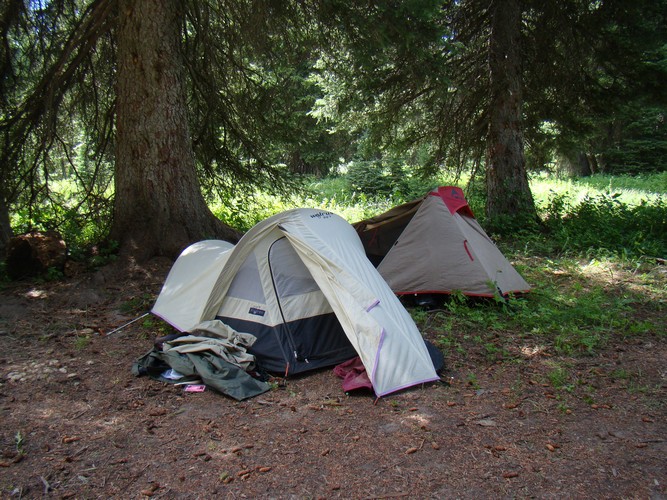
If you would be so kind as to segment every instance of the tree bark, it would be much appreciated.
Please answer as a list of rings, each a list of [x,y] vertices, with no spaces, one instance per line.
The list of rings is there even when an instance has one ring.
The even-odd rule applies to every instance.
[[[569,152],[562,156],[558,163],[560,172],[568,176],[577,178],[590,176],[592,172],[592,164],[590,161],[590,156],[583,151],[577,151],[575,152]]]
[[[9,210],[4,197],[1,193],[0,196],[0,260],[4,259],[7,245],[13,234],[10,221]]]
[[[121,253],[141,261],[156,255],[176,256],[187,244],[206,238],[219,238],[234,242],[238,240],[239,234],[216,218],[209,210],[201,193],[196,171],[188,123],[182,62],[180,50],[179,4],[178,0],[119,0],[117,68],[117,122],[114,218],[110,237],[120,242]]]
[[[487,198],[486,213],[491,225],[502,225],[509,221],[519,222],[537,219],[534,201],[529,186],[525,163],[523,136],[521,120],[522,100],[522,88],[520,50],[521,11],[518,0],[493,0],[490,5],[491,25],[489,48],[490,103],[487,142],[487,161],[486,176]]]

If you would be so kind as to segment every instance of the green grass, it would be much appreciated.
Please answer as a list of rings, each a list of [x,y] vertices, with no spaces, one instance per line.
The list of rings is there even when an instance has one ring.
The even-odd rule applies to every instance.
[[[83,350],[89,346],[91,342],[91,338],[90,335],[77,335],[74,342],[74,348],[79,351]]]
[[[339,215],[349,222],[355,222],[387,210],[395,204],[394,198],[372,199],[362,193],[350,192],[343,178],[334,177],[325,179],[315,179],[306,184],[305,188],[301,193],[282,197],[258,193],[251,198],[241,198],[222,201],[215,201],[211,206],[213,213],[220,219],[242,231],[246,231],[259,222],[275,214],[294,208],[313,208],[330,211]]]
[[[140,314],[144,313],[149,310],[152,306],[155,298],[152,294],[148,293],[144,293],[133,297],[122,303],[119,309],[122,313],[127,314]]]
[[[571,375],[571,369],[565,366],[562,366],[555,362],[551,362],[549,371],[545,374],[551,386],[556,389],[572,392],[575,384]]]
[[[594,176],[583,179],[564,179],[535,175],[531,180],[531,187],[539,213],[544,221],[543,232],[512,233],[511,237],[495,235],[500,244],[523,249],[526,255],[554,255],[605,259],[611,257],[629,260],[645,257],[664,257],[667,253],[667,173],[641,177],[617,176]],[[375,197],[352,189],[343,175],[324,179],[310,179],[301,193],[281,198],[259,193],[250,198],[229,199],[212,203],[212,210],[219,218],[243,231],[269,216],[292,208],[307,207],[327,210],[336,213],[352,223],[383,212],[394,206],[408,200],[402,192]],[[468,201],[484,226],[484,201],[478,191],[474,190],[468,194]],[[454,179],[443,177],[429,181],[414,181],[414,185],[425,191],[429,185],[455,184]],[[466,188],[467,178],[456,183]],[[407,192],[416,193],[417,188],[413,187]]]
[[[17,453],[21,455],[25,454],[24,445],[25,447],[25,439],[21,431],[20,430],[16,432],[14,440],[15,440],[15,448]]]
[[[564,355],[592,355],[614,338],[621,339],[648,335],[664,338],[667,333],[664,318],[665,306],[667,302],[667,277],[656,265],[646,274],[638,273],[634,267],[625,267],[613,260],[601,261],[531,257],[532,266],[523,268],[522,272],[534,289],[523,297],[510,299],[506,303],[461,297],[450,297],[445,300],[442,312],[414,313],[413,317],[419,325],[436,332],[440,347],[461,350],[461,342],[467,339],[482,347],[488,358],[509,359],[516,355],[516,342],[520,340],[528,344],[548,345],[553,352]]]
[[[532,176],[530,183],[532,193],[538,205],[543,207],[553,195],[565,195],[575,204],[579,203],[587,197],[594,197],[607,194],[620,194],[619,201],[634,206],[641,204],[642,200],[654,202],[667,194],[667,172],[645,176],[613,176],[600,174],[583,178],[560,179],[544,175],[536,175]]]

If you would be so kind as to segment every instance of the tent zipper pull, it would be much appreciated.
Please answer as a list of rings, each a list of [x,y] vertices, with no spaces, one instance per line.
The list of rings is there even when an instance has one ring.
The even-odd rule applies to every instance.
[[[296,350],[294,351],[293,352],[294,356],[297,361],[302,362],[309,363],[309,360],[306,358],[300,357],[297,352]]]

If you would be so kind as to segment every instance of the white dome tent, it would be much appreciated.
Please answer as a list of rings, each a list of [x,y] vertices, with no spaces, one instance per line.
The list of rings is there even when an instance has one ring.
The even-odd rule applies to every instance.
[[[409,314],[367,258],[358,236],[350,223],[330,212],[312,209],[293,209],[271,217],[253,227],[236,245],[213,240],[199,242],[187,248],[176,261],[151,312],[181,331],[192,331],[201,322],[218,319],[237,331],[254,335],[258,339],[248,351],[256,356],[258,363],[269,371],[295,373],[337,364],[359,354],[377,396],[382,396],[404,388],[439,379],[420,333]]]

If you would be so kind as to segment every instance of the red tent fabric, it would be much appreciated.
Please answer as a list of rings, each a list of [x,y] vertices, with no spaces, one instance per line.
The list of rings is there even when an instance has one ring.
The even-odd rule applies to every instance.
[[[436,190],[431,192],[428,194],[435,196],[439,196],[444,202],[452,215],[459,211],[463,214],[467,214],[471,217],[475,217],[469,206],[461,188],[453,186],[441,186]]]

